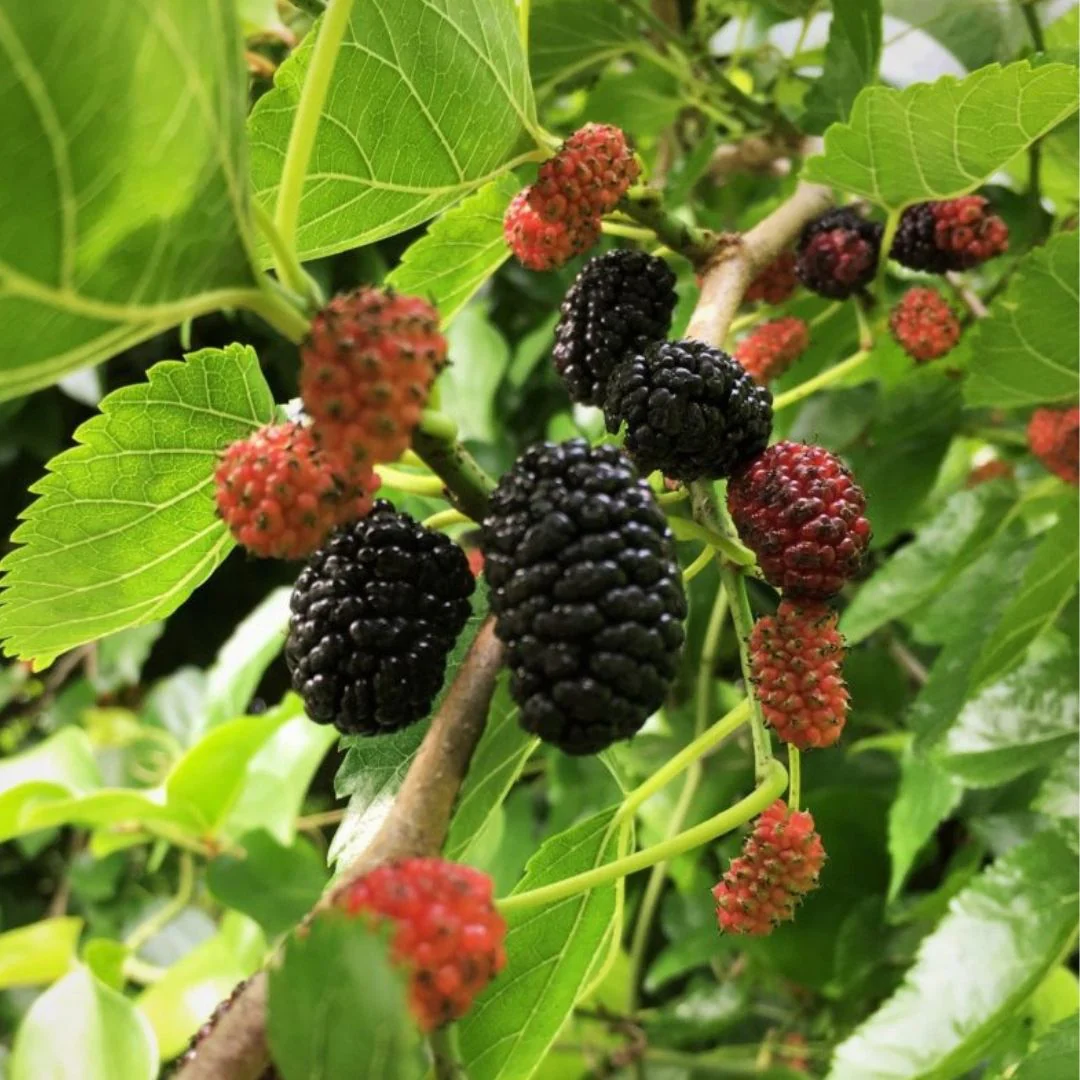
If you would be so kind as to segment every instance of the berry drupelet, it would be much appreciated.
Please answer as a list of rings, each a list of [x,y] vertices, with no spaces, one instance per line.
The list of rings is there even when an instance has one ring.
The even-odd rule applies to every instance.
[[[880,224],[868,221],[852,208],[836,208],[825,213],[804,227],[798,244],[797,273],[799,280],[810,290],[827,298],[841,300],[860,292],[873,281],[876,271],[884,227]]]
[[[1037,409],[1032,415],[1027,430],[1028,443],[1032,452],[1044,465],[1047,469],[1068,483],[1076,486],[1080,485],[1080,408],[1074,407],[1067,409]]]
[[[600,235],[600,219],[588,218],[567,222],[560,220],[546,221],[530,204],[527,190],[519,193],[511,202],[504,217],[503,228],[505,240],[521,264],[528,269],[535,271],[549,271],[562,266],[573,258],[587,251],[596,244]]]
[[[475,581],[464,552],[450,538],[426,528],[380,499],[366,518],[333,534],[325,546],[315,553],[297,579],[291,598],[292,613],[285,653],[294,689],[302,696],[308,716],[317,723],[331,723],[344,734],[375,735],[398,730],[426,716],[443,681],[447,656],[469,617]]]
[[[778,305],[783,303],[793,295],[798,285],[795,253],[791,251],[783,251],[753,278],[744,295],[744,300],[748,302],[762,301],[771,305]]]
[[[736,359],[759,385],[764,385],[785,373],[809,346],[809,331],[807,325],[802,319],[788,316],[762,323],[738,343],[734,353]]]
[[[988,202],[983,196],[971,195],[951,200],[920,203],[909,207],[903,212],[890,252],[891,257],[908,268],[938,274],[969,269],[1008,250],[1009,228],[1000,217],[990,212]]]
[[[610,379],[605,406],[606,425],[613,434],[626,422],[626,449],[644,474],[660,468],[666,476],[686,482],[702,478],[723,478],[761,452],[767,444],[772,427],[772,396],[766,388],[757,385],[739,363],[723,351],[694,340],[656,343],[619,365]]]
[[[684,636],[685,597],[670,531],[650,489],[618,449],[577,439],[561,444],[540,444],[527,450],[499,482],[481,533],[497,635],[506,643],[512,693],[524,728],[571,754],[592,754],[634,734],[662,703],[674,675]]]
[[[951,307],[935,288],[910,288],[893,309],[889,317],[889,326],[894,337],[908,355],[918,362],[923,363],[936,359],[949,353],[960,338],[961,326]]]
[[[728,487],[728,506],[741,539],[756,553],[764,578],[790,598],[803,601],[823,600],[835,594],[858,572],[872,533],[865,515],[865,495],[841,461],[823,448],[784,441],[772,446],[732,478]]]
[[[566,294],[555,334],[554,362],[573,400],[590,405],[602,405],[611,372],[622,359],[667,336],[676,302],[675,275],[663,260],[639,251],[619,249],[591,258]]]

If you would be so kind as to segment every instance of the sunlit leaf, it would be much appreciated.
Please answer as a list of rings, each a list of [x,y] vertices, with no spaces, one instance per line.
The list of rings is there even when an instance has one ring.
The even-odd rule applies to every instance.
[[[48,984],[61,977],[67,972],[75,958],[78,939],[83,926],[83,919],[75,917],[52,917],[0,934],[0,987]]]

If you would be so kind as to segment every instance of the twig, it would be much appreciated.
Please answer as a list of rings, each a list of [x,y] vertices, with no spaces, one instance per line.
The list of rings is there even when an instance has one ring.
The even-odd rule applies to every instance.
[[[652,230],[663,244],[684,256],[696,266],[703,266],[708,262],[723,239],[710,231],[694,228],[668,212],[664,207],[661,193],[655,188],[638,186],[630,189],[620,202],[619,208],[636,221]]]
[[[316,911],[326,906],[337,891],[382,862],[392,859],[437,853],[444,841],[453,804],[483,730],[503,653],[490,619],[481,628],[429,730],[382,827],[373,840],[316,906]],[[197,1055],[178,1072],[176,1080],[259,1080],[269,1062],[266,1027],[267,975],[261,971],[250,980],[199,1047]]]
[[[957,296],[965,305],[975,319],[985,318],[988,314],[988,309],[983,301],[967,284],[961,274],[950,270],[946,275],[947,280]]]

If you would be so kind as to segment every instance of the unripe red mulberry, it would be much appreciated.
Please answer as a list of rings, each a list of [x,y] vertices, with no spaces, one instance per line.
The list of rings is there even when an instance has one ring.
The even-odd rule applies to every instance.
[[[970,195],[955,199],[915,204],[904,211],[890,252],[891,257],[909,268],[938,274],[968,269],[1008,250],[1009,229],[999,216],[989,212],[989,202],[982,196]]]
[[[580,219],[597,218],[611,211],[639,175],[640,168],[629,147],[622,131],[614,126],[589,123],[570,136],[555,155],[540,166],[536,180],[529,191],[528,202],[543,220],[571,222]]]
[[[777,305],[783,303],[792,296],[798,285],[796,270],[796,257],[793,251],[783,251],[752,280],[744,295],[744,299],[748,302],[763,301],[771,305]]]
[[[410,971],[409,1003],[421,1029],[431,1030],[466,1014],[476,997],[505,965],[505,922],[494,906],[492,880],[480,871],[436,858],[414,858],[380,866],[342,889],[334,896],[334,905],[349,914],[364,917],[376,925],[388,922],[394,927],[391,945],[393,959]]]
[[[408,446],[434,379],[447,360],[447,342],[438,329],[438,314],[428,302],[372,285],[336,297],[314,318],[311,330],[301,349],[300,388],[305,410],[312,418],[318,445],[358,467],[396,460]]]
[[[562,221],[545,221],[528,202],[529,189],[525,189],[512,199],[504,218],[504,235],[507,243],[522,265],[531,270],[544,271],[555,269],[588,250],[596,243],[600,235],[600,224],[598,218],[586,218],[569,223]]]
[[[793,919],[796,907],[804,895],[815,888],[825,859],[824,849],[810,813],[805,811],[791,811],[783,800],[776,800],[756,821],[741,856],[732,861],[722,880],[712,891],[717,904],[717,917],[721,932],[766,936],[779,923]]]
[[[836,627],[838,615],[827,607],[818,605],[801,607],[784,600],[774,616],[761,617],[755,624],[749,641],[751,677],[766,720],[782,740],[801,750],[828,747],[838,740],[845,724],[849,698],[842,675],[843,639]]]
[[[790,316],[766,322],[757,327],[738,344],[733,355],[757,383],[763,385],[780,376],[799,358],[809,345],[809,333],[807,325],[802,319]]]
[[[256,556],[298,560],[314,551],[334,528],[365,515],[372,507],[372,496],[379,483],[378,478],[369,470],[349,469],[332,456],[318,451],[311,429],[293,422],[264,427],[245,439],[234,442],[225,451],[215,473],[217,509],[237,541]]]
[[[1032,414],[1027,431],[1028,442],[1031,450],[1050,471],[1074,486],[1080,486],[1080,447],[1077,442],[1080,431],[1080,408],[1074,407],[1069,409],[1038,409]]]
[[[909,289],[890,313],[889,325],[894,337],[908,355],[920,363],[930,361],[945,355],[956,345],[961,333],[960,323],[950,306],[936,289],[920,287]]]

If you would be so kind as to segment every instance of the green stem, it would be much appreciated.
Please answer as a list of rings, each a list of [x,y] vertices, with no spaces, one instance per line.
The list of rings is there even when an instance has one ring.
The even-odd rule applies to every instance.
[[[603,234],[645,242],[651,242],[656,238],[653,229],[625,224],[617,221],[602,220],[601,225],[601,230]]]
[[[132,930],[123,943],[134,954],[148,941],[172,921],[188,904],[192,896],[194,885],[194,864],[192,856],[186,852],[181,852],[179,856],[179,879],[176,893],[156,911]]]
[[[324,305],[325,299],[318,285],[304,269],[297,257],[293,246],[285,242],[277,228],[272,217],[257,199],[252,199],[252,214],[259,228],[269,245],[276,266],[286,267],[289,281],[303,284],[303,296],[312,310],[316,310]]]
[[[869,351],[873,345],[874,335],[867,311],[867,304],[862,296],[855,296],[854,301],[859,336],[858,341],[860,351]]]
[[[447,1024],[432,1031],[428,1037],[432,1058],[433,1072],[435,1080],[454,1080],[465,1075],[459,1067],[460,1055],[457,1043],[457,1030],[455,1024]]]
[[[451,508],[432,514],[421,523],[425,528],[436,530],[460,524],[471,524],[471,519],[456,509]]]
[[[283,243],[294,251],[300,203],[321,116],[341,44],[346,31],[354,0],[332,0],[315,31],[317,35],[290,132],[275,206],[274,223]],[[304,290],[304,282],[290,277],[295,259],[275,264],[280,279],[301,294]]]
[[[413,448],[423,461],[444,483],[453,506],[475,522],[481,522],[486,514],[489,496],[496,484],[456,439],[456,425],[444,415],[425,412],[413,435]]]
[[[1046,46],[1043,31],[1033,4],[1030,0],[1021,0],[1020,6],[1036,51],[1045,52]]]
[[[830,319],[842,309],[843,305],[840,301],[835,301],[824,309],[817,315],[808,322],[808,326],[812,329],[817,327],[823,324]]]
[[[264,285],[247,300],[245,306],[263,319],[289,341],[298,344],[305,338],[310,328],[310,320],[273,280],[264,275],[262,281]]]
[[[799,810],[801,794],[801,753],[794,745],[788,745],[788,763],[789,779],[788,804],[793,811]]]
[[[528,57],[529,49],[530,0],[517,0],[518,10],[519,35],[525,56]]]
[[[682,572],[682,579],[684,584],[687,584],[702,572],[711,562],[714,556],[714,550],[710,545],[706,545],[699,554]]]
[[[850,357],[774,398],[773,405],[774,413],[788,407],[837,382],[857,369],[867,361],[871,354],[868,350],[861,349]]]
[[[326,0],[289,0],[295,7],[313,17],[317,17],[324,13],[326,8]]]
[[[889,211],[884,227],[875,282],[875,289],[879,295],[883,295],[883,289],[888,262],[894,239],[899,225],[903,210],[898,208]]]
[[[740,566],[752,566],[756,560],[754,553],[735,538],[722,535],[716,531],[688,518],[673,517],[668,519],[672,534],[679,540],[700,540],[721,553],[730,561]]]
[[[663,244],[684,256],[696,266],[704,265],[716,247],[717,236],[710,231],[694,228],[665,210],[661,193],[655,189],[639,185],[631,188],[620,202],[620,208],[636,221],[652,230]]]
[[[681,487],[673,491],[666,491],[658,493],[655,497],[658,505],[665,506],[677,504],[682,502],[689,498],[689,493],[686,488]]]
[[[166,969],[159,966],[140,960],[134,956],[127,956],[123,962],[122,972],[126,980],[145,986],[151,985],[161,980],[166,973]]]
[[[408,473],[390,466],[379,464],[375,466],[375,472],[384,483],[401,491],[425,497],[438,497],[444,494],[444,483],[439,477],[430,475]]]
[[[966,436],[990,443],[1021,448],[1026,448],[1028,444],[1027,436],[1021,431],[988,427],[980,427],[961,432]]]
[[[722,835],[735,829],[757,816],[783,794],[787,783],[786,769],[774,759],[765,770],[761,780],[753,792],[726,810],[670,839],[653,845],[634,854],[554,883],[500,900],[498,906],[504,915],[554,903],[565,898],[608,884],[626,876],[700,847]]]

